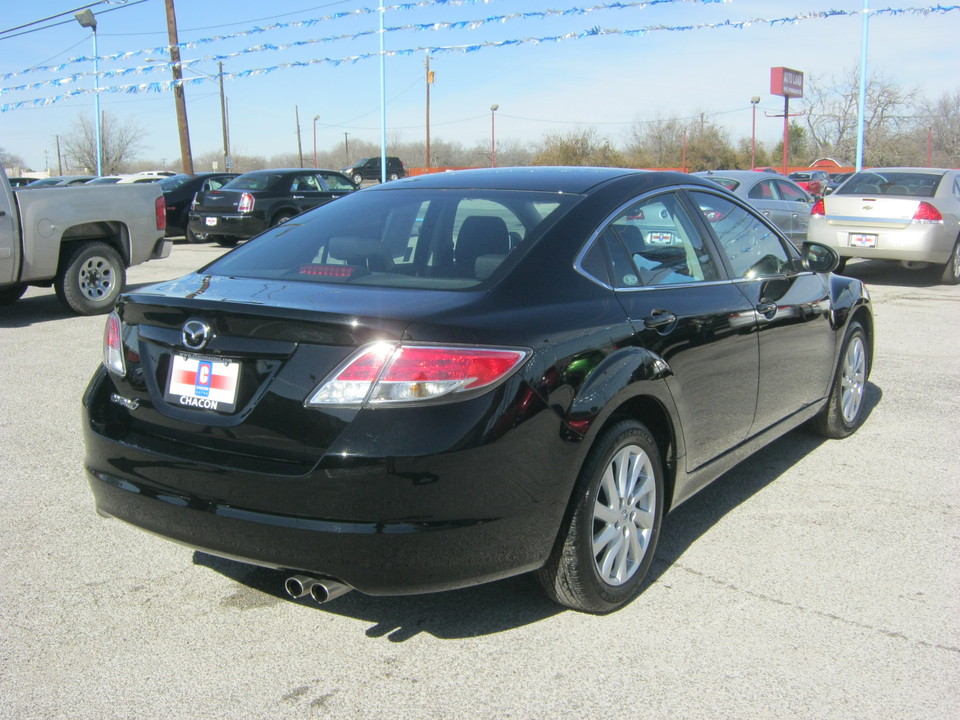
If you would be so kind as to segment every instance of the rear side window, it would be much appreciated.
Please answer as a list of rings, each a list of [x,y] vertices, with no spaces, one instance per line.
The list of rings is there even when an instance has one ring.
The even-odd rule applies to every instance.
[[[539,238],[562,214],[580,199],[577,195],[514,191],[431,191],[418,188],[352,193],[272,229],[209,266],[204,272],[255,278],[294,279],[309,282],[362,284],[375,286],[448,289],[471,288],[492,276],[508,258]]]
[[[719,276],[714,262],[707,251],[702,237],[676,194],[666,193],[638,201],[617,215],[599,234],[597,244],[603,246],[609,259],[610,277],[614,287],[625,289],[717,280]],[[580,269],[602,280],[597,273],[597,253],[592,249],[586,253]]]

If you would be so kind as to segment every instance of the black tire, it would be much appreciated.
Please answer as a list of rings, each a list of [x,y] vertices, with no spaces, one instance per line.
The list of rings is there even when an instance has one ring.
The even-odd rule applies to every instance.
[[[361,173],[357,172],[352,175],[351,178],[355,184],[359,186],[362,183],[363,177]]]
[[[836,267],[833,272],[838,274],[842,274],[846,266],[847,262],[849,258],[845,257],[840,257],[839,261]]]
[[[399,179],[399,174],[395,172],[391,172],[388,176],[388,180],[391,181],[395,181]]]
[[[185,233],[186,240],[190,243],[199,243],[208,241],[210,238],[209,234],[205,233],[197,233],[193,231],[188,226]]]
[[[125,266],[116,250],[106,243],[97,241],[80,244],[68,249],[70,253],[62,264],[54,283],[56,293],[60,301],[73,312],[83,315],[95,315],[109,312],[113,307],[125,284]]]
[[[960,284],[960,237],[954,245],[949,261],[943,267],[940,279],[941,284],[955,285]]]
[[[238,244],[239,238],[233,236],[215,235],[209,235],[208,239],[215,241],[220,246],[226,248],[233,248]]]
[[[851,321],[841,349],[838,365],[827,402],[818,414],[810,420],[809,426],[812,431],[827,438],[840,439],[847,437],[856,431],[862,424],[866,416],[865,391],[871,365],[870,346],[863,326],[858,321]]]
[[[5,287],[0,288],[0,306],[11,305],[21,298],[27,289],[27,285],[22,283],[19,283]]]
[[[272,222],[272,226],[276,226],[287,222],[295,216],[295,214],[289,211],[281,211],[278,215],[274,217]]]
[[[630,601],[637,594],[652,561],[661,527],[664,496],[663,469],[656,443],[647,428],[631,419],[618,422],[603,433],[594,443],[580,472],[563,525],[548,562],[537,573],[538,579],[548,595],[557,603],[577,610],[594,613],[608,613]],[[593,552],[596,538],[607,537],[599,553]],[[614,479],[622,472],[620,486]]]

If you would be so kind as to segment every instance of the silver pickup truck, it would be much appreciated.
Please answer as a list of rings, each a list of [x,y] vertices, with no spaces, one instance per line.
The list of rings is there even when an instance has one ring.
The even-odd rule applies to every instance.
[[[166,223],[164,199],[160,187],[156,183],[67,187],[14,193],[4,171],[0,167],[0,305],[9,305],[20,298],[28,286],[54,286],[58,298],[71,310],[79,314],[90,315],[109,312],[126,282],[126,267],[169,256],[173,240],[163,238]]]

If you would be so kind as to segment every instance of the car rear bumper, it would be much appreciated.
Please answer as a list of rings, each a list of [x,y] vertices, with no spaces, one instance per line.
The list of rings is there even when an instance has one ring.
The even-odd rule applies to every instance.
[[[268,228],[267,223],[259,217],[237,214],[224,215],[191,213],[189,217],[189,229],[197,235],[222,235],[247,239],[259,234]]]
[[[508,433],[493,443],[439,454],[405,458],[356,457],[348,461],[332,456],[284,475],[247,463],[247,469],[200,463],[186,449],[179,458],[147,447],[150,439],[131,433],[117,439],[91,419],[88,408],[84,424],[87,477],[99,512],[207,553],[266,567],[333,578],[368,594],[382,595],[430,592],[467,586],[531,571],[541,566],[552,549],[565,509],[582,447],[560,440],[556,421],[547,410],[519,432]]]
[[[891,229],[875,226],[838,223],[825,218],[811,218],[808,228],[808,240],[831,246],[844,258],[868,258],[941,264],[946,263],[957,239],[957,228],[939,224],[927,224],[915,223],[903,228]],[[851,235],[876,235],[875,245],[870,247],[852,245]]]

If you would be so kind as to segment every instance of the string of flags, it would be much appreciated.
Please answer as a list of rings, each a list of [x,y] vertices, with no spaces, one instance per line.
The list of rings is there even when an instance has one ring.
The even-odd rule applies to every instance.
[[[657,32],[682,32],[725,29],[743,30],[755,25],[776,26],[837,17],[860,15],[862,10],[831,10],[798,13],[790,16],[709,22],[681,25],[650,25],[635,29],[602,28],[598,26],[581,31],[549,36],[506,39],[455,45],[430,45],[383,51],[386,57],[396,57],[417,54],[471,53],[491,49],[562,42],[607,36],[638,37]],[[552,15],[585,15],[595,11],[647,7],[658,4],[680,2],[723,3],[728,0],[647,0],[643,2],[613,2],[587,7],[512,13],[465,21],[414,24],[385,28],[385,32],[412,31],[418,32],[475,29],[489,24],[528,19],[538,19]],[[377,34],[376,29],[351,34],[304,40],[283,44],[259,44],[233,52],[181,61],[183,67],[200,62],[218,62],[256,53],[277,52]],[[327,57],[280,63],[270,66],[223,73],[223,79],[241,79],[271,74],[278,71],[321,65],[337,66],[381,57],[378,51],[333,58]],[[169,80],[99,87],[99,92],[130,94],[170,92],[176,85],[184,86],[207,82],[209,77],[189,77],[179,81]],[[254,28],[228,36],[221,36],[179,44],[183,48],[192,48],[224,39],[257,34],[266,30],[305,26],[322,21],[371,12],[365,8],[316,19]],[[55,96],[0,104],[0,113],[31,107],[46,106],[96,92],[95,88],[77,88]],[[960,5],[938,5],[921,7],[873,9],[869,11],[873,16],[927,15],[948,13],[960,10]],[[72,85],[94,73],[80,72],[64,77],[0,89],[0,95],[37,89]],[[144,66],[102,71],[99,78],[120,78],[171,69],[172,63],[157,63]],[[453,5],[476,4],[487,0],[422,0],[390,7],[397,10],[413,9],[429,5]],[[119,60],[169,51],[168,45],[99,58],[103,60]],[[59,71],[68,65],[79,62],[92,62],[92,58],[74,58],[58,66],[41,69]],[[42,68],[32,68],[28,71],[0,76],[1,82]]]

